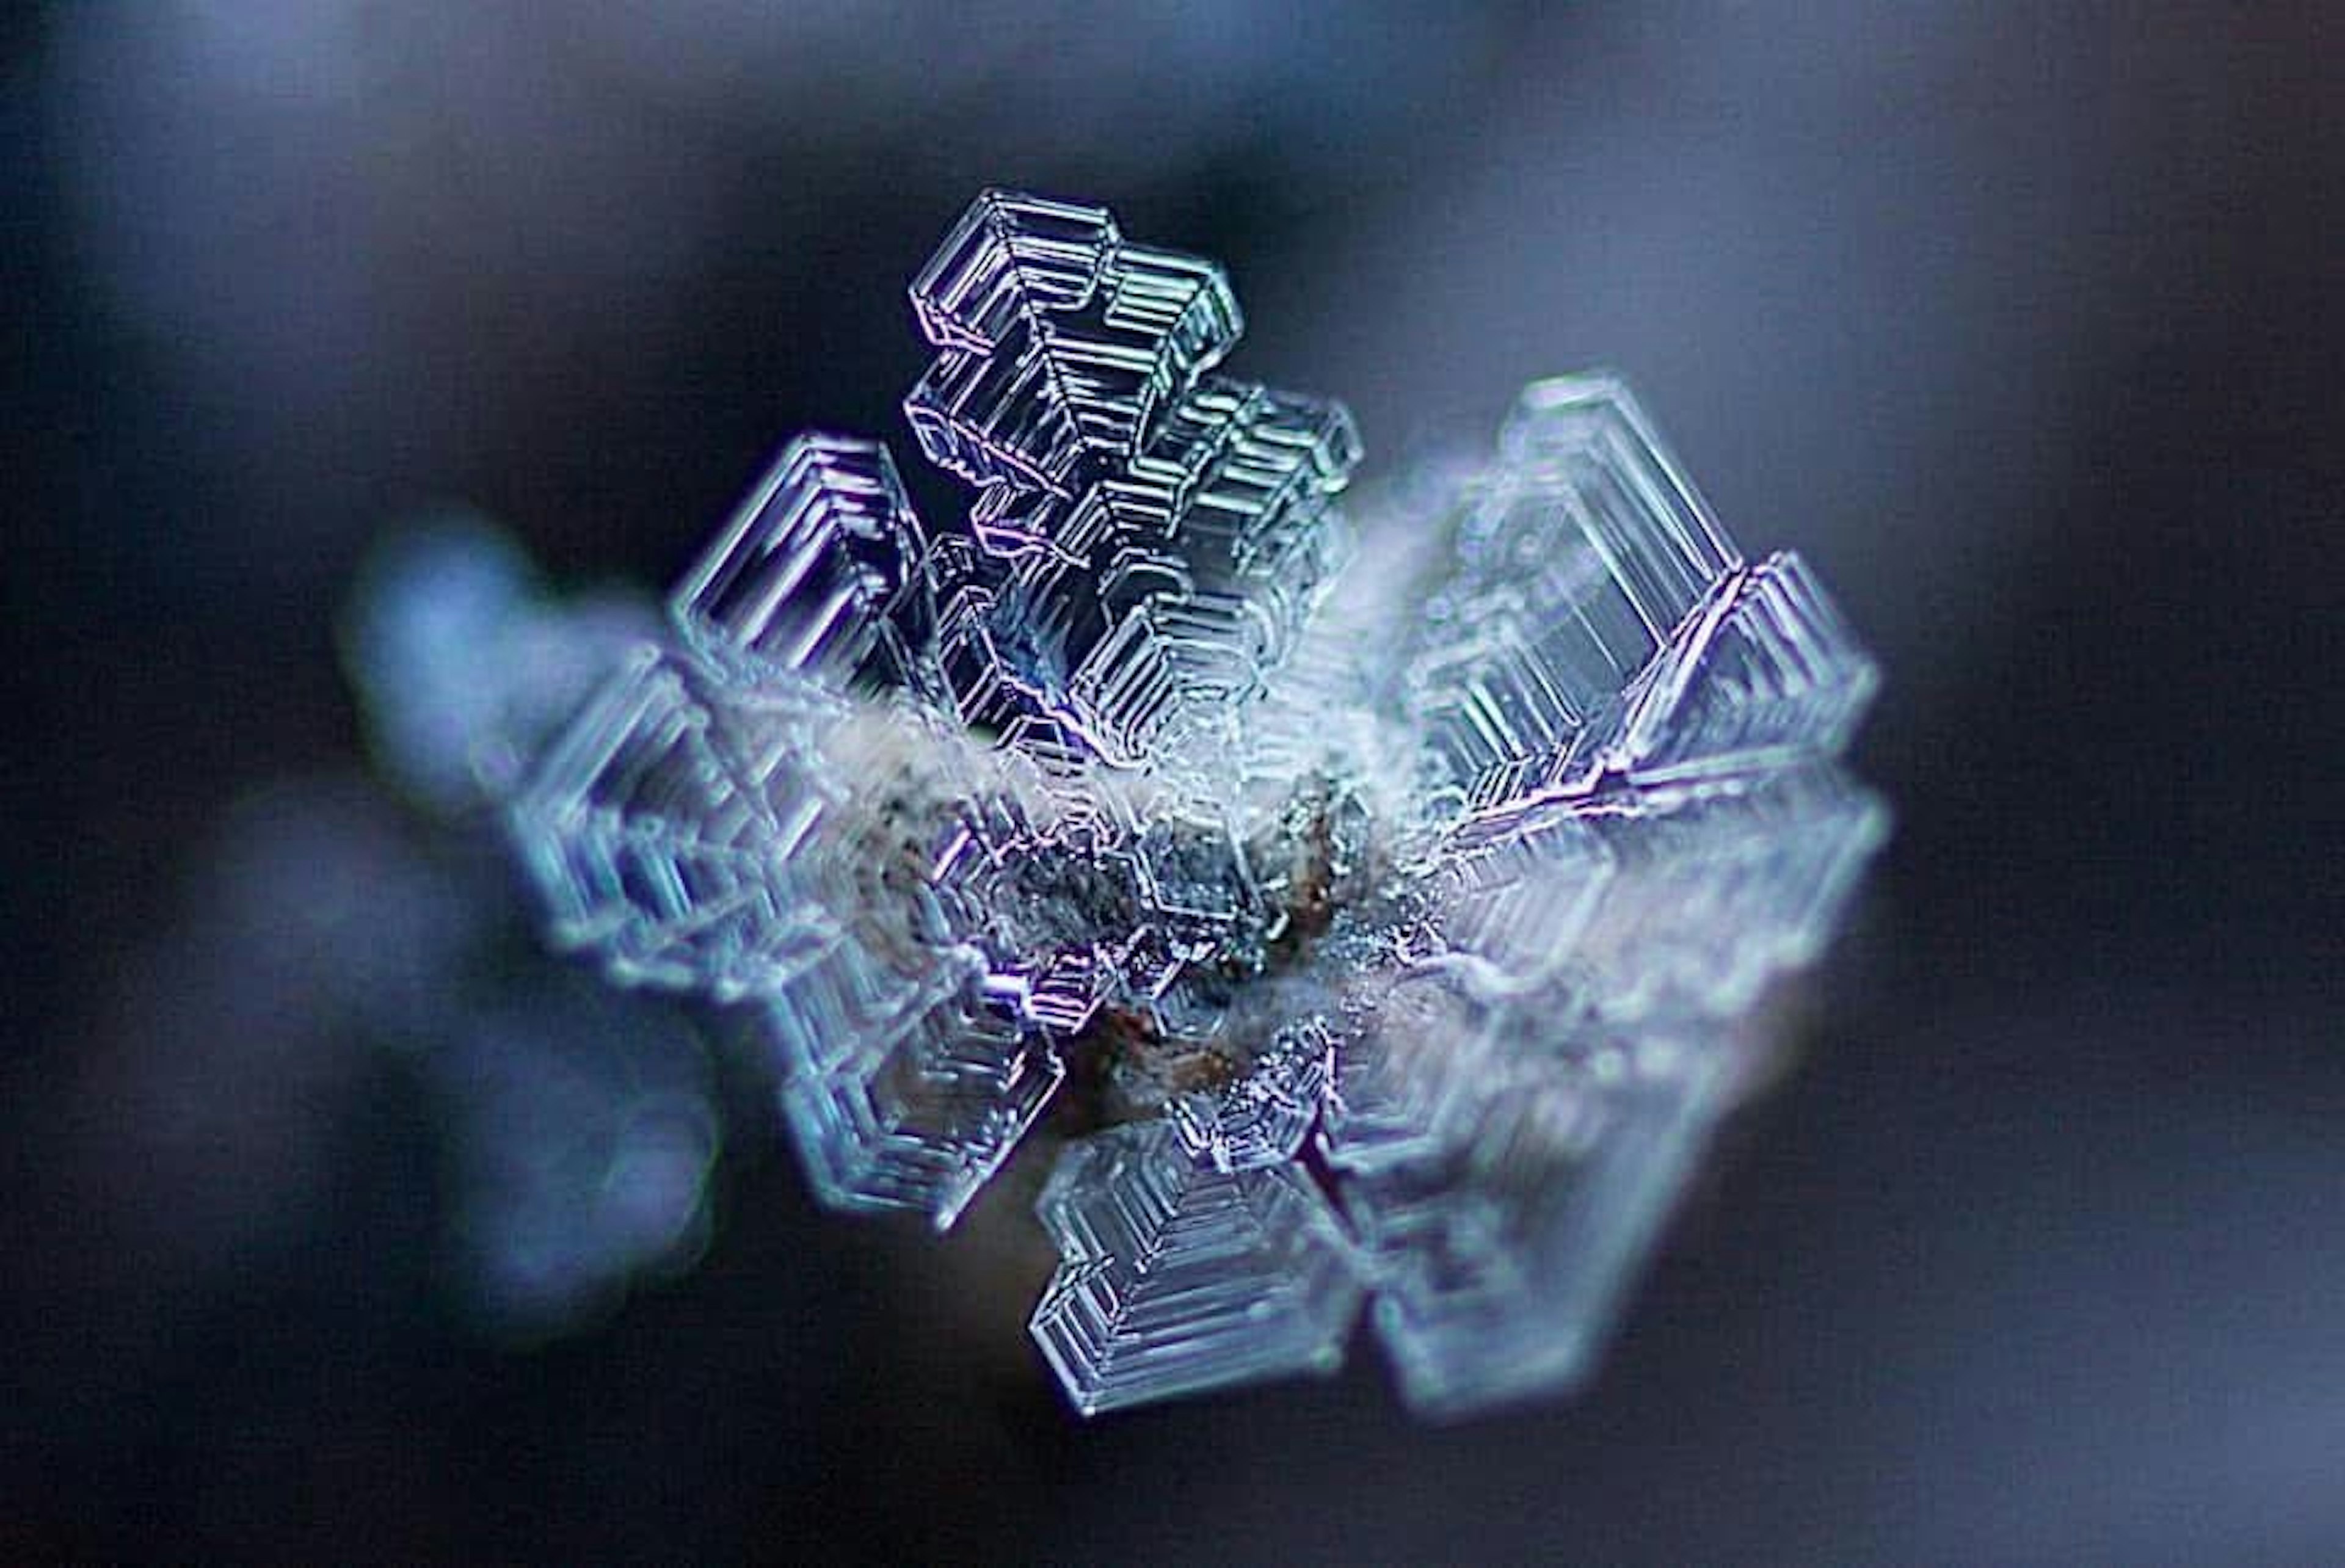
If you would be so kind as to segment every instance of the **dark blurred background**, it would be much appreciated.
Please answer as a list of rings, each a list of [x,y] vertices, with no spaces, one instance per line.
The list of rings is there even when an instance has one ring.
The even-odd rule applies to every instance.
[[[0,217],[9,624],[0,1290],[0,1559],[1925,1562],[2306,1563],[2345,1559],[2345,1035],[2340,1028],[2340,513],[2345,513],[2345,27],[2335,7],[1365,6],[1304,17],[1231,0],[1116,15],[1042,0],[974,9],[722,0],[505,7],[344,0],[12,6],[0,22]],[[350,991],[434,939],[407,819],[365,780],[334,620],[369,542],[418,509],[465,501],[505,522],[563,581],[666,582],[785,436],[808,425],[885,434],[922,359],[900,287],[968,197],[990,182],[1106,201],[1136,236],[1224,259],[1252,319],[1239,373],[1350,400],[1378,470],[1487,434],[1525,379],[1605,361],[1629,371],[1743,542],[1809,552],[1889,673],[1857,760],[1900,814],[1860,922],[1807,996],[1799,1058],[1728,1130],[1584,1398],[1455,1430],[1411,1424],[1365,1341],[1343,1376],[1081,1425],[1061,1412],[980,1247],[816,1214],[768,1133],[736,1125],[713,1176],[699,1262],[535,1337],[484,1332],[445,1262],[466,1171],[450,1164],[447,1097],[350,1020]]]

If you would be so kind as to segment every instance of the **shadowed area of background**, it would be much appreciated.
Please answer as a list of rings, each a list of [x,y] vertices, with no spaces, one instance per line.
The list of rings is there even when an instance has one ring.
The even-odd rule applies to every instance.
[[[1893,11],[1863,7],[1464,8],[1378,3],[1309,22],[1213,2],[1122,16],[1028,2],[980,25],[896,5],[583,3],[555,22],[460,5],[267,4],[28,7],[0,25],[11,705],[0,1280],[0,1554],[15,1559],[699,1559],[2307,1562],[2345,1552],[2345,1054],[2338,1049],[2339,618],[2345,457],[2341,29],[2322,7]],[[1019,1224],[1010,1194],[951,1240],[816,1213],[769,1133],[735,1128],[682,1266],[542,1344],[492,1331],[455,1281],[445,1237],[481,1182],[535,1179],[454,1159],[440,1077],[473,1058],[384,1046],[513,932],[464,926],[482,866],[438,849],[363,777],[333,620],[368,544],[397,520],[458,500],[500,519],[565,582],[666,583],[784,438],[809,426],[901,437],[895,403],[924,359],[900,288],[946,223],[987,183],[1107,202],[1137,237],[1223,259],[1249,313],[1244,373],[1349,400],[1376,472],[1487,435],[1525,379],[1602,362],[1628,371],[1734,531],[1812,558],[1889,674],[1855,761],[1900,813],[1860,925],[1804,997],[1798,1059],[1737,1122],[1677,1220],[1597,1382],[1580,1401],[1452,1430],[1412,1425],[1365,1343],[1343,1377],[1077,1426],[1047,1387],[984,1239]],[[664,1105],[720,1070],[689,1046],[679,1080],[610,1067]],[[689,1176],[711,1157],[688,1117],[655,1145]],[[536,1096],[471,1100],[522,1127]]]

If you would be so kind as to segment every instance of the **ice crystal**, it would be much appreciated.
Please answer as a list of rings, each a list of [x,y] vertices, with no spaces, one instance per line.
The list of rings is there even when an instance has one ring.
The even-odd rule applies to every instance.
[[[1170,1127],[1160,1121],[1123,1126],[1071,1145],[1045,1189],[1037,1209],[1065,1259],[1033,1316],[1034,1336],[1076,1407],[1086,1414],[1260,1377],[1335,1368],[1357,1312],[1363,1281],[1326,1201],[1301,1169],[1286,1162],[1233,1171],[1199,1159]]]
[[[947,1227],[1038,1128],[1062,1145],[1040,1211],[1062,1259],[1031,1328],[1072,1401],[1086,1412],[1335,1364],[1363,1299],[1413,1406],[1465,1413],[1562,1388],[1582,1374],[1620,1293],[1759,1047],[1751,1010],[1771,979],[1815,957],[1883,830],[1884,814],[1834,761],[1873,689],[1873,670],[1808,567],[1788,553],[1748,564],[1620,382],[1597,374],[1529,387],[1487,460],[1395,483],[1354,529],[1337,505],[1361,450],[1343,407],[1222,376],[1243,320],[1218,266],[1127,240],[1105,209],[995,191],[980,197],[912,282],[913,309],[937,356],[904,401],[920,451],[969,486],[960,516],[924,522],[882,443],[823,434],[796,440],[675,589],[667,634],[624,661],[543,754],[508,815],[560,945],[592,952],[619,981],[699,993],[747,1009],[814,1189],[837,1207],[913,1209]]]
[[[676,1271],[696,1257],[709,1221],[704,1182],[723,1142],[716,1077],[704,1041],[677,1007],[616,991],[547,957],[527,936],[535,919],[495,870],[496,806],[510,800],[533,761],[658,622],[651,604],[609,593],[564,602],[544,590],[517,547],[478,520],[453,514],[415,523],[368,562],[344,642],[378,763],[432,819],[430,832],[406,832],[371,794],[343,802],[309,786],[289,789],[263,820],[283,839],[263,886],[270,908],[331,909],[338,883],[348,883],[364,911],[319,924],[347,934],[278,1007],[283,1027],[322,1010],[344,1030],[390,1047],[436,1111],[446,1165],[448,1271],[484,1330],[528,1340],[591,1318],[637,1277]]]

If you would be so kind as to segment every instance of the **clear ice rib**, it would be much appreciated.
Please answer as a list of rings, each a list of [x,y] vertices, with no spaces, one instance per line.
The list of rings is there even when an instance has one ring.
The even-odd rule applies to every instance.
[[[1587,374],[1528,388],[1487,460],[1403,476],[1355,524],[1340,502],[1362,449],[1344,407],[1224,376],[1244,323],[1227,278],[1212,262],[1128,241],[1103,207],[989,191],[913,280],[913,315],[937,356],[904,400],[918,450],[969,487],[959,515],[923,521],[882,442],[814,433],[794,440],[675,589],[667,630],[625,660],[500,799],[556,944],[592,954],[618,982],[684,990],[745,1007],[814,1191],[836,1208],[908,1209],[949,1227],[1030,1138],[1062,1146],[1039,1211],[1061,1257],[1030,1330],[1071,1402],[1085,1414],[1337,1364],[1363,1299],[1409,1404],[1447,1418],[1558,1391],[1580,1377],[1706,1141],[1766,1047],[1753,1009],[1770,986],[1819,956],[1885,832],[1886,813],[1837,763],[1875,687],[1875,671],[1812,571],[1791,553],[1748,562],[1619,378]],[[410,657],[381,695],[422,736],[453,666]]]

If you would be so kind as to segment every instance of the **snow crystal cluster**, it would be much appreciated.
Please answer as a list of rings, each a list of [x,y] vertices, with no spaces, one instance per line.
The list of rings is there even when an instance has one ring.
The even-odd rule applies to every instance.
[[[630,652],[524,767],[490,746],[497,789],[557,945],[592,954],[616,981],[702,994],[751,1017],[813,1189],[838,1208],[912,1209],[948,1228],[1024,1143],[1056,1148],[1038,1210],[1061,1257],[1031,1330],[1071,1401],[1085,1413],[1336,1365],[1365,1309],[1410,1405],[1434,1416],[1471,1413],[1568,1386],[1758,1049],[1752,1007],[1771,979],[1816,957],[1884,830],[1885,814],[1835,763],[1876,675],[1811,570],[1791,553],[1746,561],[1617,379],[1581,375],[1528,388],[1486,460],[1418,475],[1349,517],[1341,502],[1362,448],[1343,406],[1223,375],[1244,323],[1217,265],[1128,240],[1104,208],[992,191],[972,205],[910,287],[934,359],[904,401],[919,452],[969,488],[959,516],[922,519],[882,442],[827,434],[795,440],[674,591],[665,632]]]

